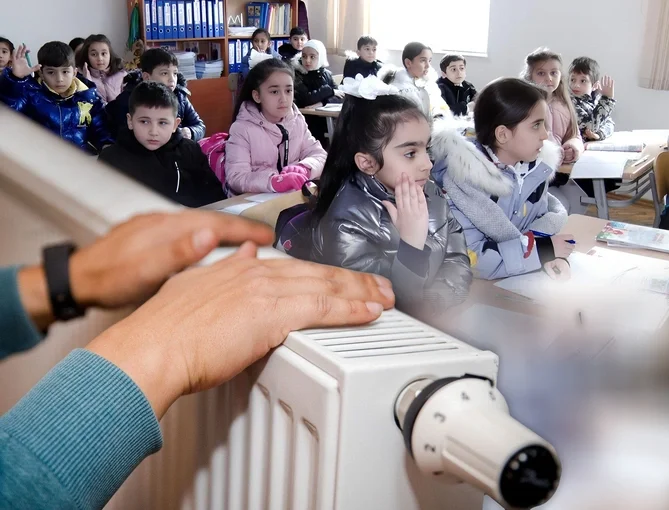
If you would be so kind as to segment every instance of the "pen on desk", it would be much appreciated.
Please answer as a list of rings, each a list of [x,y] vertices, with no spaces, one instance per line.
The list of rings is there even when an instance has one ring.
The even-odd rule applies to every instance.
[[[548,238],[552,237],[551,235],[538,231],[531,230],[532,234],[533,233],[535,237],[540,238]],[[576,244],[576,240],[564,240],[569,244]]]
[[[632,166],[637,166],[646,161],[649,159],[649,156],[647,155],[635,161]]]

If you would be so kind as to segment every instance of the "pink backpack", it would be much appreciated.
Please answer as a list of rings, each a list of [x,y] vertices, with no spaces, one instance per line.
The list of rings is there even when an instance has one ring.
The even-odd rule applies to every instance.
[[[203,153],[207,156],[210,167],[222,184],[225,185],[225,147],[230,134],[220,132],[202,139],[198,143]]]

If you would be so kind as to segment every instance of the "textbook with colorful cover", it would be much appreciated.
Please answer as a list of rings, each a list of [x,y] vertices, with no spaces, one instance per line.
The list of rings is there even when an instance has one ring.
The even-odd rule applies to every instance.
[[[619,222],[609,221],[596,238],[597,241],[605,242],[610,246],[646,249],[669,253],[669,231]]]

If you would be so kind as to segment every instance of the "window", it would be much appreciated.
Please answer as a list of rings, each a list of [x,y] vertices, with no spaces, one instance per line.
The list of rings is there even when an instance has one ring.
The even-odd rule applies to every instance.
[[[483,56],[487,55],[490,6],[490,0],[367,0],[369,4],[369,14],[370,34],[379,41],[379,47],[389,50],[401,50],[408,42],[418,41],[430,46],[435,53],[445,53],[450,52]]]

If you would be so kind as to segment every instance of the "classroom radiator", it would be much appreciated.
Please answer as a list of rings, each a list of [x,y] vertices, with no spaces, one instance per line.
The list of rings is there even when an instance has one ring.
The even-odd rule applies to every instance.
[[[258,510],[467,510],[482,509],[484,491],[507,507],[530,508],[551,497],[560,479],[560,463],[552,446],[509,416],[504,398],[496,388],[498,360],[495,354],[472,347],[393,309],[369,326],[292,332],[284,345],[222,387],[178,400],[161,422],[166,444],[161,452],[146,460],[108,505],[107,509]],[[13,126],[0,137],[0,209],[2,236],[0,263],[35,262],[43,243],[68,237],[85,244],[115,224],[138,213],[179,208],[108,169],[8,110],[0,107],[0,125]],[[72,348],[80,347],[121,316],[92,313],[86,319],[54,328],[46,342],[34,351],[6,360],[0,367],[0,413],[5,411]],[[230,250],[217,250],[207,262],[224,257]],[[283,256],[274,250],[263,249],[261,257]]]

